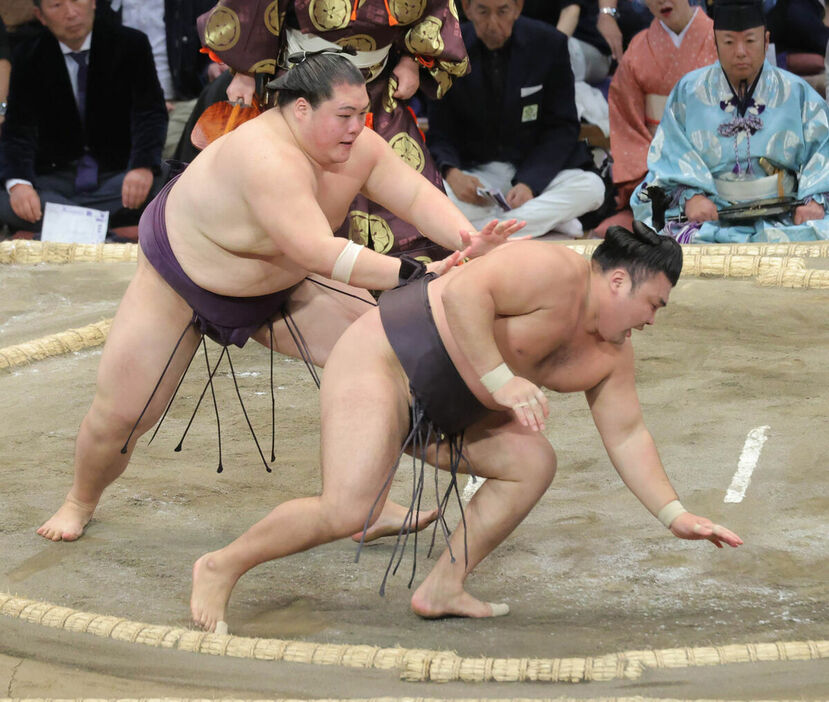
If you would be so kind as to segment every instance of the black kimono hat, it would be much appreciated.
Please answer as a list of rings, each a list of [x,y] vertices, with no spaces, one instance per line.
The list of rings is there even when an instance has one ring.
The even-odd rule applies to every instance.
[[[715,30],[734,31],[743,31],[761,26],[767,26],[763,9],[762,0],[716,0],[714,5],[713,20]]]

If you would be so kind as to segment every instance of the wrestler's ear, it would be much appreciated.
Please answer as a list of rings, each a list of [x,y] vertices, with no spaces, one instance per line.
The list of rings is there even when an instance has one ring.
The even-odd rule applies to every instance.
[[[618,293],[625,289],[625,285],[629,283],[630,277],[628,273],[625,269],[620,267],[612,270],[607,278],[612,292]]]
[[[306,118],[313,111],[309,102],[303,97],[299,97],[294,101],[293,106],[294,116],[299,120]]]

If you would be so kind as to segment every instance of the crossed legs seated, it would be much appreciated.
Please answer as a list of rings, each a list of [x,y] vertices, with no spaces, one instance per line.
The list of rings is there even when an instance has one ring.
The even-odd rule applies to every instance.
[[[321,495],[285,501],[225,548],[204,555],[194,564],[191,609],[194,622],[211,632],[224,617],[226,604],[239,577],[258,564],[341,538],[361,529],[399,453],[409,425],[409,395],[407,379],[384,335],[377,312],[372,310],[348,329],[326,365],[321,392],[321,455],[323,484]],[[488,478],[466,507],[468,563],[464,562],[464,526],[459,526],[451,536],[452,551],[459,555],[453,564],[447,548],[411,599],[412,610],[423,617],[461,616],[484,617],[505,612],[464,592],[464,583],[470,571],[523,520],[555,477],[556,455],[545,437],[522,427],[505,413],[494,412],[466,431],[465,453],[477,475]],[[445,456],[429,458],[445,467]]]
[[[199,335],[192,327],[185,334],[162,381],[124,453],[121,449],[166,364],[177,341],[192,317],[192,309],[160,276],[139,251],[137,270],[120,304],[109,333],[98,370],[96,392],[90,409],[81,424],[75,447],[73,484],[61,508],[36,531],[39,535],[54,541],[79,539],[92,515],[104,490],[124,472],[139,437],[158,421],[199,341]],[[335,342],[347,327],[370,307],[364,302],[372,300],[366,291],[326,281],[364,299],[359,300],[304,281],[292,295],[288,307],[310,350],[311,356],[317,365],[323,366]],[[299,357],[299,353],[282,318],[274,324],[274,346],[276,351]],[[265,326],[252,337],[267,346],[270,342],[269,330]]]

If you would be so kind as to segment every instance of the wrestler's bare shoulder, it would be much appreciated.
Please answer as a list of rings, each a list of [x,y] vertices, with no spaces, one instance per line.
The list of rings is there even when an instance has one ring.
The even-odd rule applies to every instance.
[[[314,178],[312,162],[303,151],[277,109],[273,109],[244,124],[228,135],[229,139],[217,158],[221,166],[234,169],[239,176],[239,182],[247,189],[258,184],[267,187],[275,184],[286,185],[297,182],[307,182]]]
[[[523,241],[503,247],[514,260],[513,276],[521,275],[522,289],[536,288],[530,297],[522,298],[522,291],[510,295],[525,305],[525,312],[517,310],[496,320],[495,335],[502,354],[510,367],[537,383],[557,392],[567,393],[585,391],[599,384],[617,368],[625,354],[622,345],[613,344],[601,338],[594,327],[590,305],[591,262],[575,251],[565,246],[541,241]]]
[[[584,297],[590,274],[590,262],[581,255],[564,245],[545,241],[529,240],[519,240],[500,247],[487,256],[490,260],[495,277],[514,282],[514,276],[523,281],[520,288],[532,295],[532,303],[538,311],[548,310],[559,315],[565,310],[575,313]],[[524,306],[528,303],[518,291],[512,289],[509,296]]]
[[[541,267],[555,273],[557,278],[568,284],[575,282],[575,278],[586,277],[588,268],[587,261],[583,256],[567,246],[557,242],[542,241],[535,239],[518,239],[496,249],[493,253],[499,257],[504,257],[505,263],[509,264],[507,258],[514,260],[521,266]]]

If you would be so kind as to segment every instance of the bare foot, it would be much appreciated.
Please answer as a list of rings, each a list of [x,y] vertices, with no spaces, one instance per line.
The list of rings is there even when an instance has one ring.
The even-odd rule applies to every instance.
[[[220,624],[224,624],[224,610],[233,587],[238,577],[224,571],[219,564],[220,559],[215,551],[204,555],[195,562],[193,570],[193,584],[191,596],[191,612],[194,623],[206,631],[215,631]],[[222,633],[227,633],[225,625],[222,629]]]
[[[39,528],[36,533],[52,541],[73,541],[78,539],[83,533],[85,527],[90,520],[96,505],[81,502],[67,495],[65,502],[54,515]]]
[[[447,617],[466,617],[481,618],[503,616],[509,613],[509,606],[502,603],[491,603],[480,601],[461,589],[458,593],[439,595],[435,592],[426,592],[423,584],[414,594],[411,601],[411,609],[422,618],[433,619]]]
[[[409,509],[393,502],[387,502],[377,520],[366,530],[365,543],[387,536],[395,536],[399,533]],[[434,509],[427,512],[419,512],[412,531],[419,531],[425,528],[437,518],[438,510]],[[364,532],[360,531],[352,535],[351,539],[359,543]]]

